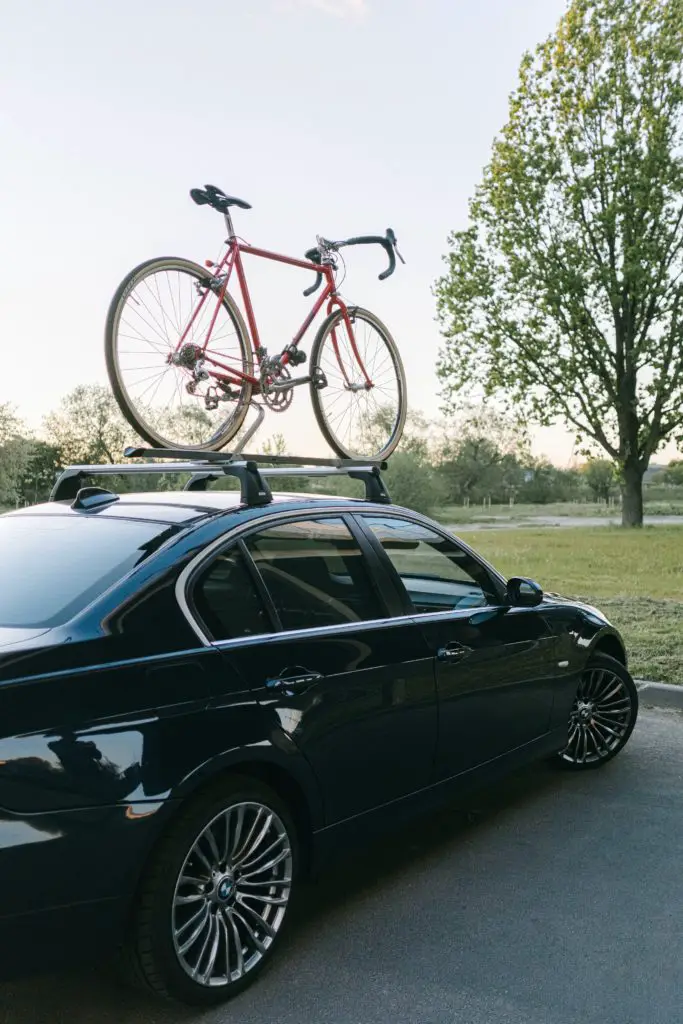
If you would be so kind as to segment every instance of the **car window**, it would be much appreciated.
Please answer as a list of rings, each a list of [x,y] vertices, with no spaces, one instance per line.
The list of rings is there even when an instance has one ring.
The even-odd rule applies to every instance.
[[[175,531],[161,524],[96,516],[27,514],[0,516],[0,627],[52,627],[66,622],[147,557]]]
[[[358,543],[341,518],[297,520],[267,529],[246,538],[246,545],[270,594],[284,629],[292,630],[335,625],[380,618],[385,614],[381,601],[373,585]]]
[[[193,593],[193,601],[196,609],[213,638],[217,640],[231,639],[271,632],[275,628],[239,547],[235,546],[221,552],[199,579]]]
[[[422,613],[474,608],[497,602],[495,588],[487,572],[472,556],[453,541],[422,525],[399,518],[363,516],[363,520],[379,541],[402,581],[416,611]]]

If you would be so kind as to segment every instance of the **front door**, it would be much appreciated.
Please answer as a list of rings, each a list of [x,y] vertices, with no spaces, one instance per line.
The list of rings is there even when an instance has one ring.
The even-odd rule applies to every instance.
[[[284,732],[311,764],[322,789],[328,823],[336,822],[414,792],[432,782],[437,734],[437,717],[432,655],[421,627],[412,621],[391,618],[371,568],[374,551],[366,553],[343,516],[289,519],[255,531],[217,556],[198,582],[194,601],[226,661],[226,678],[236,671],[255,688],[261,704],[272,712],[274,738]]]
[[[439,730],[436,777],[442,780],[468,770],[539,737],[548,730],[553,696],[553,654],[556,641],[545,618],[537,609],[511,608],[505,601],[500,583],[476,557],[452,538],[415,521],[398,517],[365,515],[361,518],[390,561],[434,657],[439,706]]]

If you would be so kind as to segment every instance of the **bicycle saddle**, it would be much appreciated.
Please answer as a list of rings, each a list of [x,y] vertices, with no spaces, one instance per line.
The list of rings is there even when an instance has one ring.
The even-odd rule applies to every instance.
[[[250,209],[252,205],[247,202],[236,197],[228,196],[220,189],[212,185],[205,185],[203,189],[194,188],[190,190],[190,196],[197,205],[209,205],[220,212],[226,212],[230,206],[236,206],[242,209]]]

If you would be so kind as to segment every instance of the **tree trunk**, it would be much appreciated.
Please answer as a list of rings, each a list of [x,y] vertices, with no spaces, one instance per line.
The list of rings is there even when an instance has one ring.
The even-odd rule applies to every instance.
[[[643,527],[643,472],[637,461],[629,461],[622,467],[622,482],[621,486],[622,496],[622,527]]]

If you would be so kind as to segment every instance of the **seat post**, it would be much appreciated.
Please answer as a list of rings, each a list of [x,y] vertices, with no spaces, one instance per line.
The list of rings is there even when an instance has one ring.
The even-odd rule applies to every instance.
[[[226,226],[228,233],[228,240],[231,241],[235,238],[235,233],[229,209],[224,210],[224,217]]]

